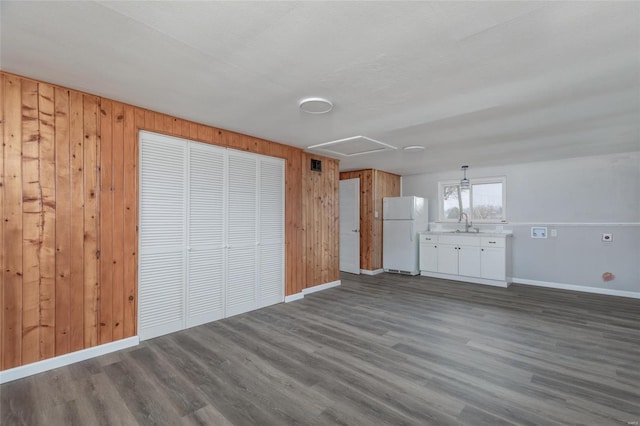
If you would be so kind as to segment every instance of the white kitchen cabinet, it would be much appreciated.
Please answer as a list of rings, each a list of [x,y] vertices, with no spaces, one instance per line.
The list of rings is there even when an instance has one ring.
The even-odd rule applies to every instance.
[[[458,248],[458,275],[470,277],[477,277],[481,275],[481,269],[480,248],[476,246],[466,246],[461,244]]]
[[[420,270],[431,271],[437,271],[438,265],[437,238],[427,235],[422,234],[420,237]]]
[[[420,234],[420,257],[421,275],[447,279],[471,282],[505,287],[509,286],[511,265],[510,258],[510,234],[439,233],[435,232],[429,232]]]
[[[481,278],[502,281],[506,280],[506,256],[504,248],[491,248],[483,247],[481,250],[481,254],[480,258],[481,262],[480,268],[481,274]]]
[[[284,160],[146,132],[140,132],[140,240],[138,335],[143,340],[284,301]]]
[[[437,272],[447,274],[458,274],[459,265],[458,246],[441,244],[437,248]]]

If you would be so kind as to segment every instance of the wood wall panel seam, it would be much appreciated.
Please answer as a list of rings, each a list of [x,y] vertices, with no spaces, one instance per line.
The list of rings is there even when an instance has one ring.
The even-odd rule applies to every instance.
[[[55,88],[55,122],[54,127],[55,131],[56,197],[56,241],[55,264],[55,290],[56,294],[55,315],[55,356],[69,353],[70,325],[71,272],[70,268],[71,258],[71,229],[72,225],[71,218],[71,175],[69,122],[70,118],[69,105],[69,90]]]
[[[125,338],[134,336],[137,330],[136,313],[137,302],[136,285],[137,281],[138,221],[137,211],[138,201],[138,172],[137,163],[139,158],[137,149],[138,129],[137,125],[143,114],[138,114],[138,110],[125,104],[124,113],[124,183],[124,244],[123,248],[124,254],[124,275],[122,301],[117,303],[123,303],[122,334]]]
[[[30,81],[23,81],[21,85],[22,109],[22,209],[22,224],[23,228],[22,257],[22,363],[30,363],[39,360],[39,331],[40,259],[42,203],[42,197],[40,177],[40,166],[38,112],[38,83]]]
[[[38,356],[40,360],[50,358],[55,355],[55,305],[56,301],[55,280],[56,212],[55,145],[55,91],[53,86],[46,84],[38,84],[39,112],[39,165],[41,204],[41,239],[39,249],[40,281],[39,298],[39,352]]]
[[[70,167],[71,171],[70,184],[71,223],[70,248],[70,292],[69,351],[73,352],[84,348],[84,298],[85,287],[84,282],[84,232],[85,228],[84,213],[84,140],[83,109],[83,94],[70,90],[69,99]]]
[[[113,340],[122,339],[124,335],[122,325],[124,321],[124,255],[125,249],[124,245],[125,239],[124,208],[125,210],[124,189],[125,172],[124,167],[125,156],[124,143],[125,137],[124,132],[125,124],[124,105],[114,101],[113,116],[113,138],[112,142],[113,158],[113,226],[112,230],[114,243],[113,248],[112,264],[113,270],[112,291],[115,302],[112,311],[113,321],[110,325],[113,333]]]
[[[101,151],[100,160],[100,215],[100,287],[100,343],[106,343],[113,340],[113,315],[114,305],[113,292],[113,220],[113,131],[112,126],[113,102],[102,99],[100,103],[100,134],[101,142],[100,147]]]
[[[98,199],[99,195],[98,180],[98,154],[99,150],[97,133],[99,116],[97,112],[98,98],[86,94],[83,98],[83,122],[85,143],[84,144],[84,221],[85,225],[84,242],[84,314],[85,318],[84,325],[84,347],[89,348],[97,345],[99,341],[99,279],[98,275],[99,247],[98,235],[99,227],[99,206]]]

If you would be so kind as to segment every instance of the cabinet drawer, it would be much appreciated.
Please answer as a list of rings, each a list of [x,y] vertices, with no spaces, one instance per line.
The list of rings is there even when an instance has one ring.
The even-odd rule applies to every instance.
[[[438,242],[438,236],[436,235],[431,235],[421,234],[420,237],[420,242],[423,243],[433,243]]]
[[[481,246],[484,247],[493,247],[504,248],[506,239],[505,238],[487,237],[481,237]]]
[[[444,244],[449,244],[463,246],[480,246],[480,240],[477,236],[461,235],[440,235],[438,241],[439,243]]]

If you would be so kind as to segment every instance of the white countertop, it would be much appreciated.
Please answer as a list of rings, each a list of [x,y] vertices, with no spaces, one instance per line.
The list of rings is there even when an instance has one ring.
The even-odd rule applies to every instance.
[[[430,235],[455,235],[464,236],[497,237],[507,237],[512,236],[512,232],[495,232],[497,231],[485,232],[482,231],[478,232],[468,232],[460,231],[462,232],[448,231],[424,231],[419,234]]]

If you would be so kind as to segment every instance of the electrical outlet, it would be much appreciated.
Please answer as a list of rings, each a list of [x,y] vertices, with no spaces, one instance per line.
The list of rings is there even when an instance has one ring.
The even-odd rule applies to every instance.
[[[550,234],[551,237],[557,237],[557,230],[555,229],[551,229]]]
[[[602,236],[602,241],[605,242],[609,242],[613,241],[613,238],[612,233],[603,233]]]

